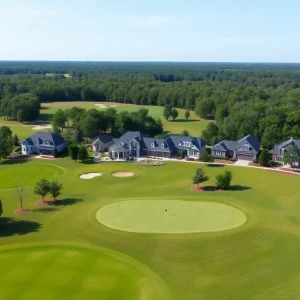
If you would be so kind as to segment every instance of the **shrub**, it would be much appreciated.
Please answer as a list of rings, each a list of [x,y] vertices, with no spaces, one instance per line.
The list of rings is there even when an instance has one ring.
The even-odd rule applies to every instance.
[[[56,148],[54,148],[54,152],[53,155],[56,159],[59,155],[58,152]]]
[[[185,153],[182,149],[180,152],[180,157],[179,155],[180,159],[184,159],[185,155]]]
[[[197,184],[199,188],[199,184],[209,180],[209,177],[205,175],[204,171],[200,168],[199,167],[196,171],[196,172],[193,178],[192,179],[194,184]]]
[[[232,172],[227,170],[224,170],[226,171],[222,174],[218,174],[216,177],[217,182],[217,186],[219,189],[228,190],[230,186],[232,178]]]
[[[278,166],[282,166],[282,163],[280,162],[271,160],[269,163],[269,166],[274,167]]]
[[[200,161],[203,162],[205,162],[206,165],[208,162],[213,162],[213,160],[211,156],[209,155],[207,151],[203,151],[205,152],[201,153],[200,157]]]
[[[162,161],[161,161],[157,160],[159,161],[148,159],[144,160],[143,160],[138,163],[138,165],[143,166],[149,167],[156,166],[163,166],[165,163]]]
[[[269,164],[269,152],[267,150],[263,149],[260,154],[259,156],[258,163],[262,166],[268,166]]]

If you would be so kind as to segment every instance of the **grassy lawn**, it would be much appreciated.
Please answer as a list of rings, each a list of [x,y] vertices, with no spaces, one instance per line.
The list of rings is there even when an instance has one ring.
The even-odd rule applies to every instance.
[[[102,104],[108,107],[114,107],[118,112],[125,111],[133,112],[143,107],[149,109],[149,114],[155,118],[161,118],[165,132],[176,134],[181,134],[185,128],[192,136],[200,136],[202,132],[210,121],[201,119],[192,111],[190,113],[190,118],[187,122],[184,118],[184,114],[185,110],[181,109],[178,109],[179,113],[177,120],[174,121],[170,120],[168,121],[163,118],[163,107],[155,106],[141,106],[128,104],[112,103],[106,102]],[[104,107],[98,106],[96,102],[56,102],[52,103],[43,103],[40,118],[31,124],[29,125],[20,124],[16,122],[5,121],[0,117],[0,125],[6,125],[10,127],[14,134],[17,134],[21,140],[33,134],[36,130],[31,129],[36,125],[43,125],[51,123],[52,116],[59,108],[64,109],[70,108],[76,106],[88,109],[95,108],[102,110],[107,109]]]
[[[0,197],[3,201],[4,212],[3,216],[8,223],[0,227],[1,299],[33,299],[42,294],[44,299],[93,299],[97,294],[99,299],[168,299],[170,291],[172,299],[184,300],[188,299],[259,300],[300,299],[298,262],[300,258],[300,208],[298,184],[300,177],[292,175],[282,174],[269,171],[239,167],[210,167],[201,165],[211,180],[206,184],[214,184],[214,176],[228,168],[233,171],[233,190],[226,192],[192,192],[191,178],[198,164],[179,162],[168,162],[165,166],[148,168],[129,163],[86,164],[76,163],[66,158],[53,161],[35,159],[21,165],[0,165],[0,178],[12,178],[0,187]],[[179,200],[199,203],[205,201],[222,203],[237,208],[247,216],[247,222],[240,227],[218,232],[175,234],[134,233],[112,229],[101,224],[96,218],[97,211],[107,205],[124,200],[150,200],[154,204],[156,200]],[[33,193],[32,183],[43,176],[56,177],[64,183],[63,193],[59,198],[63,200],[59,206],[39,207],[35,204],[40,198]],[[12,213],[19,207],[15,192],[8,189],[13,184],[7,184],[15,178],[29,177],[25,194],[24,206],[31,211],[26,215],[16,216]],[[117,178],[110,175],[115,171],[125,171],[134,172],[136,176],[127,178]],[[79,175],[90,172],[98,172],[104,174],[91,180],[80,180]],[[215,222],[220,221],[216,213]],[[59,166],[57,171],[52,165]]]

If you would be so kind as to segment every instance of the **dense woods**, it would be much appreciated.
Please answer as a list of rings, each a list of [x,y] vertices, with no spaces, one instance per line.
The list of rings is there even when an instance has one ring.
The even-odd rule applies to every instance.
[[[158,105],[183,108],[193,110],[201,117],[216,121],[203,133],[203,137],[213,144],[223,138],[236,139],[252,132],[262,142],[263,146],[270,148],[275,143],[291,137],[300,138],[300,66],[296,64],[228,64],[172,63],[113,63],[81,62],[0,62],[0,83],[1,113],[5,118],[26,121],[34,119],[38,116],[39,102],[64,101],[110,101],[143,105]],[[125,114],[121,117],[126,118]]]

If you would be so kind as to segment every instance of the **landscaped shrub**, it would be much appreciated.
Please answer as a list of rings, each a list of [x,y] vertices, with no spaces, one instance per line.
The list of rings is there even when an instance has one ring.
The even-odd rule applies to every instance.
[[[138,165],[143,166],[149,167],[156,166],[163,166],[165,163],[164,162],[160,160],[156,161],[156,160],[147,159],[145,160],[140,161],[139,160]]]
[[[216,177],[217,181],[217,186],[219,189],[228,190],[230,186],[232,178],[232,172],[227,170],[224,170],[226,171],[222,174],[218,174]]]
[[[271,160],[269,163],[270,168],[271,167],[275,167],[282,166],[282,163],[280,162]]]
[[[185,155],[185,153],[182,149],[180,152],[180,157],[179,155],[180,159],[184,159]]]
[[[200,161],[203,162],[205,162],[206,165],[208,162],[212,162],[214,161],[212,157],[209,155],[207,151],[203,151],[205,152],[201,153],[200,157]]]
[[[264,149],[263,149],[260,154],[259,156],[258,163],[262,166],[268,166],[269,164],[269,151],[268,151]]]

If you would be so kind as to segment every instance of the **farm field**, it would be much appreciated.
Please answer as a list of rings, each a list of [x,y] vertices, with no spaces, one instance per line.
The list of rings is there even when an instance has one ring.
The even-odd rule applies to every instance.
[[[49,161],[36,159],[15,165],[0,164],[0,178],[8,178],[0,184],[0,198],[3,204],[4,212],[0,229],[1,299],[36,299],[42,292],[45,299],[79,299],[163,299],[178,299],[239,300],[244,299],[265,300],[300,299],[298,262],[300,258],[300,233],[299,176],[276,173],[271,171],[240,167],[215,167],[183,162],[167,162],[164,166],[147,168],[133,163],[110,163],[88,164],[76,163],[67,158]],[[164,201],[159,210],[175,200],[180,200],[184,203],[219,203],[240,211],[247,217],[246,223],[241,222],[238,227],[221,231],[189,233],[136,233],[105,227],[96,217],[98,211],[115,202],[134,201]],[[228,168],[233,172],[233,186],[229,192],[192,192],[191,177],[200,165],[211,179],[206,183],[213,186],[217,174]],[[32,185],[42,177],[61,180],[64,185],[61,204],[56,206],[38,206],[39,197],[34,194]],[[13,212],[19,206],[13,186],[24,177],[25,193],[24,207],[30,210],[28,214],[15,216]],[[117,171],[133,172],[136,176],[125,178],[113,177],[112,173]],[[79,175],[98,172],[103,175],[86,181],[81,179]],[[216,214],[211,216],[217,223],[221,218]],[[142,205],[138,209],[136,217],[143,212]],[[178,218],[185,216],[177,209]]]
[[[210,121],[208,120],[201,119],[192,111],[190,111],[190,118],[187,122],[184,117],[185,109],[178,109],[179,113],[177,120],[174,121],[170,120],[168,121],[163,118],[163,107],[155,106],[147,106],[127,104],[108,102],[59,102],[55,102],[51,103],[42,103],[42,106],[40,118],[34,122],[26,125],[15,122],[5,121],[0,117],[0,126],[5,125],[10,127],[14,134],[17,134],[21,140],[31,135],[37,131],[32,128],[38,125],[42,126],[51,123],[52,116],[59,108],[64,109],[70,108],[76,106],[88,109],[96,108],[104,111],[108,107],[114,107],[118,112],[123,111],[127,111],[131,112],[136,111],[143,107],[149,109],[149,114],[155,118],[161,118],[164,127],[164,131],[168,133],[179,134],[185,129],[193,136],[200,136],[202,132]],[[48,129],[40,129],[43,130],[50,130]]]

